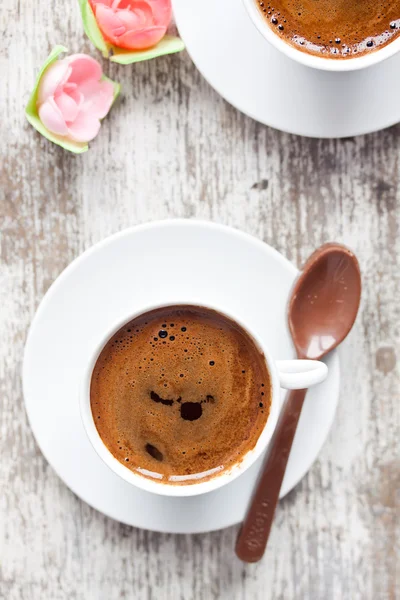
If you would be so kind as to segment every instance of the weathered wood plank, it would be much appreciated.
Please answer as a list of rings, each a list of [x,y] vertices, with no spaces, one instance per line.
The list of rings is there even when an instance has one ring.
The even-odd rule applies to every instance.
[[[371,135],[349,140],[308,140],[284,134],[257,124],[230,107],[203,80],[185,53],[128,68],[104,64],[108,74],[123,84],[123,93],[87,156],[73,157],[39,137],[24,121],[23,110],[36,71],[53,44],[63,42],[73,51],[92,50],[83,35],[76,3],[33,3],[5,0],[0,19],[3,40],[0,67],[3,74],[0,104],[3,117],[3,150],[0,168],[1,197],[0,346],[1,426],[0,597],[8,600],[33,599],[50,600],[79,599],[110,600],[116,598],[183,600],[233,599],[392,600],[400,596],[398,568],[400,463],[399,450],[400,418],[399,329],[400,255],[399,126]],[[299,265],[318,244],[333,239],[352,245],[361,260],[365,286],[361,314],[352,335],[343,348],[343,377],[341,401],[334,428],[314,468],[280,506],[268,553],[259,565],[242,566],[232,553],[237,527],[207,535],[175,536],[136,530],[113,522],[82,503],[57,478],[38,451],[24,413],[20,376],[22,353],[28,325],[46,289],[67,264],[85,248],[109,234],[139,222],[173,216],[206,218],[236,226],[269,242]],[[21,60],[20,39],[27,42],[26,56]]]

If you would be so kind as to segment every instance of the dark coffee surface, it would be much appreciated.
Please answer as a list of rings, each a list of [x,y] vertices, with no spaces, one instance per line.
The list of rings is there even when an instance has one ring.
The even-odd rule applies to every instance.
[[[285,40],[299,49],[307,52],[332,58],[344,59],[365,54],[385,45],[400,34],[400,0],[279,0],[272,2],[260,0],[255,0],[266,20],[273,30]]]
[[[162,478],[166,482],[187,482],[209,477],[239,461],[255,445],[269,415],[271,390],[270,379],[263,355],[244,331],[236,324],[216,312],[201,308],[188,306],[157,309],[131,321],[109,340],[98,359],[93,372],[90,392],[92,413],[100,436],[113,455],[124,465],[149,477]]]

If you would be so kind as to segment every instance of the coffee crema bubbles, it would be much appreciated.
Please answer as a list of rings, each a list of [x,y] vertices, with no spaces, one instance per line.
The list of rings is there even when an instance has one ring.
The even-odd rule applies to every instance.
[[[366,54],[388,44],[400,34],[400,0],[349,0],[345,2],[341,0],[278,0],[274,3],[263,0],[255,0],[262,14],[271,28],[287,42],[299,49],[308,53],[336,59],[352,58]]]
[[[167,483],[191,483],[210,478],[240,461],[247,452],[254,447],[268,418],[271,400],[271,382],[264,356],[246,332],[230,319],[212,310],[193,306],[173,306],[154,310],[137,317],[120,329],[107,343],[98,357],[91,379],[90,396],[92,414],[100,437],[114,457],[134,472]]]

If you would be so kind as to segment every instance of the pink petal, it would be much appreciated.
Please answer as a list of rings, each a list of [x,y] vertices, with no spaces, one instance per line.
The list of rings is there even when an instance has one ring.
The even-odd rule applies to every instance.
[[[114,9],[118,8],[118,13],[120,9],[126,9],[134,12],[141,9],[147,13],[150,8],[152,15],[152,25],[163,26],[168,27],[172,17],[172,11],[171,0],[116,0],[112,5],[113,10]],[[146,4],[146,7],[142,6]]]
[[[68,83],[76,83],[79,85],[80,83],[89,79],[94,79],[99,80],[102,76],[102,67],[96,60],[85,54],[77,54],[69,56],[65,59],[72,68],[72,72],[68,80]]]
[[[134,31],[130,31],[118,38],[118,45],[122,48],[136,50],[141,50],[149,48],[156,45],[164,36],[166,32],[166,27],[151,27],[144,30]]]
[[[101,126],[100,121],[89,112],[81,110],[74,122],[69,125],[68,130],[68,137],[77,142],[88,142],[95,138],[99,131]]]
[[[172,15],[172,11],[171,0],[147,0],[147,2],[150,6],[152,10],[154,19],[154,24],[159,26],[163,26],[167,28],[171,21]]]
[[[39,117],[44,126],[51,132],[63,136],[67,135],[68,131],[65,121],[62,114],[60,110],[56,104],[54,98],[50,97],[40,106],[38,111]]]
[[[77,84],[75,83],[65,83],[63,87],[63,91],[66,93],[69,93],[77,89]],[[72,68],[71,71],[72,73]]]
[[[112,6],[114,10],[119,9],[126,9],[131,10],[132,6],[135,4],[135,0],[115,0],[112,2]]]
[[[76,103],[79,107],[82,104],[84,99],[82,94],[79,92],[78,87],[76,83],[68,83],[63,86],[63,92],[69,95]]]
[[[108,81],[97,81],[91,80],[80,85],[79,92],[84,97],[83,108],[84,112],[90,112],[90,114],[98,119],[101,119],[105,117],[109,111],[113,102],[114,94],[114,89],[112,84]]]
[[[68,64],[65,60],[57,60],[46,69],[40,81],[38,92],[38,103],[41,104],[45,102],[49,97],[54,95],[58,87],[64,84],[71,72],[71,70]]]
[[[105,38],[109,41],[113,43],[117,43],[117,37],[123,34],[126,30],[121,21],[113,10],[103,5],[97,4],[96,7],[96,12],[95,14],[98,25]]]
[[[61,93],[55,97],[55,102],[62,114],[62,116],[65,122],[70,122],[75,120],[79,111],[79,107],[76,101],[72,97],[65,93]]]
[[[84,99],[84,98],[82,94],[77,90],[72,90],[74,91],[70,91],[68,95],[75,101],[79,108],[83,103]]]
[[[113,0],[89,0],[90,6],[91,4],[92,9],[94,9],[96,5],[101,4],[111,7]]]
[[[139,1],[134,3],[134,7],[132,10],[124,9],[118,9],[117,12],[118,17],[128,30],[132,30],[143,29],[154,25],[154,20],[153,13],[147,2],[143,1]]]

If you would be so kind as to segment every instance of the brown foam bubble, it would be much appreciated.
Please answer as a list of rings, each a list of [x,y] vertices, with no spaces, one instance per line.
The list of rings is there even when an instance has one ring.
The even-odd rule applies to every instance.
[[[131,321],[112,337],[101,352],[93,371],[90,393],[92,413],[100,436],[113,455],[126,466],[143,474],[179,483],[194,482],[197,474],[226,468],[241,460],[245,453],[255,445],[269,415],[271,388],[269,375],[263,356],[253,342],[239,326],[216,312],[197,307],[184,306],[158,309]]]
[[[285,40],[299,49],[312,54],[323,55],[332,58],[344,59],[366,54],[387,44],[400,34],[400,0],[279,0],[272,2],[261,0],[254,0],[271,28]]]

